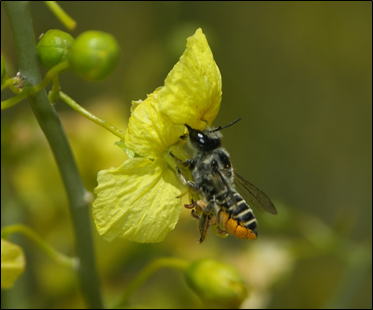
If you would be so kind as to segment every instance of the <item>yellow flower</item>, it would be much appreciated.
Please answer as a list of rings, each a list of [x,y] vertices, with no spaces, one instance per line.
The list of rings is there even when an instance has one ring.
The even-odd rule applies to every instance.
[[[195,32],[195,35],[187,39],[187,49],[173,69],[166,78],[164,87],[160,91],[160,108],[163,113],[167,114],[174,123],[179,124],[187,124],[193,128],[202,130],[206,127],[206,123],[200,120],[206,120],[210,126],[217,115],[219,110],[222,92],[222,85],[220,71],[214,60],[212,53],[205,36],[200,28]]]
[[[202,30],[198,29],[192,37],[188,38],[187,49],[166,79],[165,86],[158,88],[143,101],[139,100],[132,103],[131,115],[125,137],[125,149],[130,158],[125,161],[120,167],[100,171],[98,175],[98,186],[94,189],[97,197],[93,204],[93,214],[98,232],[106,239],[110,241],[116,238],[120,237],[133,241],[146,243],[163,241],[166,236],[175,226],[178,220],[181,208],[181,199],[176,197],[181,194],[181,184],[178,176],[175,172],[176,164],[169,154],[171,150],[179,158],[185,159],[190,156],[182,149],[184,141],[179,138],[185,132],[184,123],[203,129],[207,125],[203,120],[211,124],[219,111],[221,96],[221,76]]]
[[[1,239],[1,288],[7,288],[11,287],[16,280],[23,272],[25,268],[25,260],[23,250],[18,246],[3,239]]]

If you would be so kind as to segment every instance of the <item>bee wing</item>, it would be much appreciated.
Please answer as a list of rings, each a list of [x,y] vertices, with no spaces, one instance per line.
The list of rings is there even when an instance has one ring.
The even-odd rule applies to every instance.
[[[235,185],[239,188],[241,193],[247,198],[247,202],[252,206],[261,211],[266,211],[276,216],[277,212],[275,207],[268,196],[248,181],[236,173],[235,174]]]
[[[216,166],[212,166],[214,171],[219,175],[224,185],[225,185],[227,189],[232,202],[233,202],[233,205],[237,205],[236,200],[231,189],[226,180],[223,176],[222,174]]]

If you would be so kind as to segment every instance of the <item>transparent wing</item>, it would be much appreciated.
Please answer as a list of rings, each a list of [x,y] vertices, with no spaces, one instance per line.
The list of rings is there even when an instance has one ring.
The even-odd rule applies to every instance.
[[[235,174],[235,184],[237,188],[240,192],[246,199],[246,201],[249,205],[254,207],[260,211],[265,211],[275,215],[277,214],[277,210],[267,195],[252,184],[236,173]]]
[[[233,205],[237,205],[236,200],[231,189],[226,180],[222,174],[216,166],[212,166],[213,170],[219,175],[223,183],[226,187],[228,191],[230,197],[233,204]]]

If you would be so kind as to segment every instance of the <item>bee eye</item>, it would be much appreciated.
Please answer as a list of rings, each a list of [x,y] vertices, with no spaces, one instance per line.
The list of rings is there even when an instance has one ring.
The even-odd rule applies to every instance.
[[[197,144],[199,147],[203,147],[208,146],[211,144],[211,139],[206,135],[202,132],[196,130],[192,130],[194,131],[190,132],[190,139],[191,139],[193,143]]]
[[[199,133],[197,134],[199,141],[202,145],[205,144],[206,140],[206,139],[202,133]]]
[[[206,133],[202,131],[195,129],[191,128],[189,125],[185,124],[188,129],[189,133],[189,137],[192,144],[195,147],[199,150],[204,151],[212,151],[217,148],[220,147],[221,143],[220,142],[220,138],[210,137],[211,133],[210,132]]]

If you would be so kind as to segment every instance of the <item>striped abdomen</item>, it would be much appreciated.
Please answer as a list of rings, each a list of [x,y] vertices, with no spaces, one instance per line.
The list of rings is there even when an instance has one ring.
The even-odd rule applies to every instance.
[[[257,222],[252,210],[243,198],[236,192],[231,190],[232,191],[231,195],[225,195],[223,199],[219,200],[217,196],[216,202],[221,208],[218,214],[219,223],[223,225],[225,230],[230,234],[242,239],[257,239]],[[232,194],[234,199],[231,198]]]

